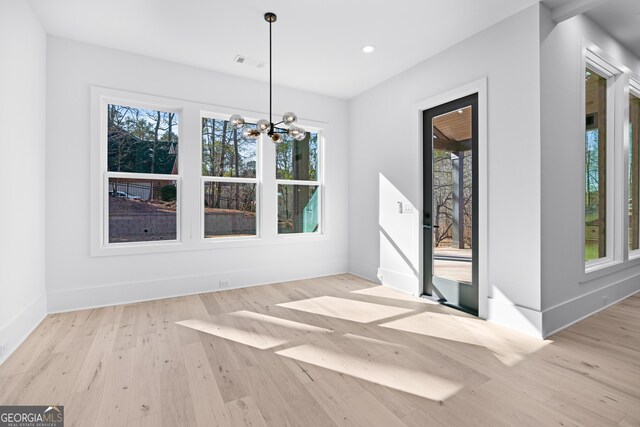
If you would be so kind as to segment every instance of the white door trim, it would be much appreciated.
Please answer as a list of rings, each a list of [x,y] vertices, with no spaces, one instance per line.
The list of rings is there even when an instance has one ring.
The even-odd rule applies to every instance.
[[[420,252],[419,281],[420,291],[424,290],[424,270],[423,259],[424,253],[422,232],[423,192],[423,135],[422,116],[424,111],[442,104],[473,94],[478,93],[478,169],[478,236],[479,240],[478,254],[479,284],[478,317],[486,319],[488,315],[488,304],[489,290],[488,279],[489,275],[488,268],[488,169],[488,162],[487,77],[479,79],[416,103],[415,110],[418,117],[418,135],[416,159],[419,173],[418,186],[418,205],[420,221],[415,226],[419,227],[416,231],[420,237]]]

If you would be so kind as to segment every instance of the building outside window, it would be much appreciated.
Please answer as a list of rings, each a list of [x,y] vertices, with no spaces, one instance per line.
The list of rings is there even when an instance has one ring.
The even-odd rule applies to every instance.
[[[105,177],[106,196],[105,235],[105,243],[114,244],[179,240],[178,220],[179,186],[178,150],[179,144],[179,112],[110,103],[106,107],[107,171]]]

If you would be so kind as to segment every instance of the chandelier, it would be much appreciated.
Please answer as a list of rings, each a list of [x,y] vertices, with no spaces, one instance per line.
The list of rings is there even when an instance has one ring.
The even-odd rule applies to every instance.
[[[267,134],[275,144],[282,142],[282,135],[287,134],[295,140],[300,141],[306,137],[306,131],[302,128],[295,125],[297,117],[293,112],[288,112],[284,113],[280,122],[274,123],[272,117],[272,24],[277,20],[277,16],[273,12],[269,12],[264,15],[265,21],[269,22],[269,120],[262,119],[257,121],[255,128],[244,128],[242,134],[245,138],[256,139],[262,134]],[[230,116],[229,122],[231,126],[237,129],[243,128],[246,124],[244,118],[237,114]],[[275,127],[279,125],[287,125],[288,129]]]

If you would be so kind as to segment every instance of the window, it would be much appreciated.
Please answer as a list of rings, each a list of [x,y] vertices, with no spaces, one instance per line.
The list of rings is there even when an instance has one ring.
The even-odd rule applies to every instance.
[[[591,67],[587,67],[585,71],[585,103],[586,120],[585,153],[585,261],[607,258],[608,253],[607,240],[607,144],[608,140],[607,125],[608,116],[607,105],[607,77],[600,74]]]
[[[298,240],[323,240],[328,238],[321,233],[322,195],[321,131],[317,129],[307,135],[305,140],[296,142],[286,136],[281,144],[276,145],[262,137],[256,140],[242,137],[242,129],[234,129],[229,123],[230,109],[184,100],[178,100],[97,87],[91,87],[91,141],[90,244],[91,256],[125,255],[283,244]],[[246,118],[251,112],[241,111]],[[283,240],[282,235],[294,236]]]
[[[628,199],[629,233],[629,251],[640,250],[640,93],[632,89],[629,95],[629,120],[628,125],[629,147],[629,167],[628,186],[629,190]]]
[[[319,137],[318,132],[307,132],[305,139],[301,141],[297,141],[287,136],[276,147],[276,178],[278,197],[278,234],[307,233],[320,232],[321,194],[320,176]]]
[[[105,177],[105,211],[104,241],[109,244],[115,244],[157,241],[179,241],[178,217],[179,185],[180,179],[178,165],[179,119],[177,111],[168,111],[111,103],[106,103],[106,159],[107,167]]]
[[[202,117],[202,161],[204,238],[257,236],[257,189],[258,185],[257,174],[257,141],[242,137],[242,131],[232,127],[227,120],[210,117]]]

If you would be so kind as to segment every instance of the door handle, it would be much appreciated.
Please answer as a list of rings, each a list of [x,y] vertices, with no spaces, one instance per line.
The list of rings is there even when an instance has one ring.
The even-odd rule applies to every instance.
[[[439,228],[439,226],[437,225],[432,225],[434,226],[427,224],[423,224],[423,228],[426,229],[431,230],[429,229],[435,228]]]

